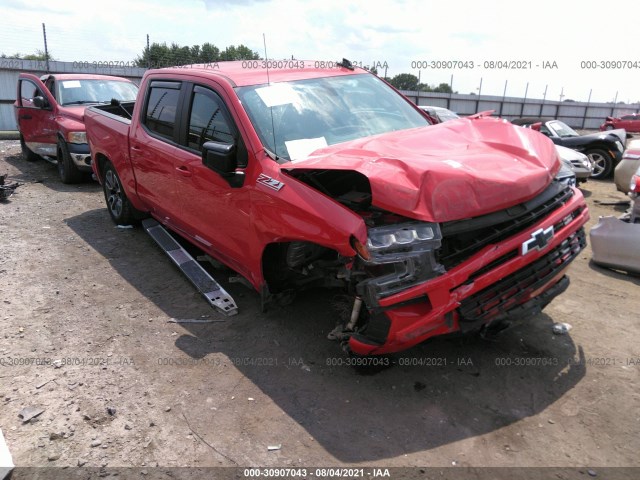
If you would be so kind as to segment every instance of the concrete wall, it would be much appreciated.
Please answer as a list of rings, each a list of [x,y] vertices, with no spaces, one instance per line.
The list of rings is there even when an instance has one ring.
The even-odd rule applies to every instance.
[[[468,115],[487,110],[495,110],[495,115],[511,120],[520,117],[552,117],[563,121],[573,128],[584,129],[597,129],[604,121],[607,116],[617,116],[640,111],[640,104],[626,104],[574,102],[562,102],[537,99],[526,99],[513,97],[461,94],[455,94],[403,91],[405,95],[418,105],[425,105],[445,107],[461,115]]]

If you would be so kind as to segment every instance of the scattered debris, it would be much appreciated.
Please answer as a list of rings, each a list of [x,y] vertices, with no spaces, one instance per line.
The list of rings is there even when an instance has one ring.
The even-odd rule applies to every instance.
[[[572,325],[571,325],[567,323],[557,323],[553,325],[552,330],[554,334],[558,335],[562,335],[566,334],[572,329]]]
[[[116,409],[113,407],[107,407],[107,412],[110,416],[114,416],[116,413]]]
[[[44,412],[44,409],[36,407],[25,407],[19,412],[18,416],[22,419],[23,423],[28,423],[32,419],[38,416]]]
[[[57,369],[62,367],[62,361],[59,359],[52,361],[52,365]]]
[[[555,421],[554,421],[550,419],[548,419],[548,423],[551,424],[555,424]]]
[[[23,184],[16,182],[5,183],[5,178],[6,180],[7,175],[0,175],[0,201],[7,199],[13,194],[15,189],[19,186]]]
[[[593,202],[599,205],[606,206],[627,206],[631,203],[630,202],[629,200],[611,201],[601,201],[597,199]]]
[[[593,477],[597,476],[597,474],[594,470],[590,469],[587,470],[588,475]]]
[[[185,324],[190,323],[203,323],[201,324],[220,322],[224,322],[227,320],[225,319],[179,319],[171,318],[166,322],[169,323]]]
[[[50,379],[48,380],[44,380],[36,384],[35,387],[36,389],[40,389],[41,388],[53,380]]]
[[[165,408],[165,412],[169,412],[171,411],[171,407],[169,406]]]
[[[134,228],[133,225],[116,225],[115,229],[116,228],[121,229],[132,229]]]
[[[270,445],[267,447],[268,451],[276,451],[281,449],[282,447],[281,443],[276,445]]]
[[[48,461],[55,461],[59,459],[61,455],[59,454],[61,453],[51,453],[53,454],[49,454],[47,458]]]
[[[132,429],[131,425],[127,424],[125,424],[124,429],[127,430],[132,430]],[[152,424],[151,426],[153,426]]]
[[[78,467],[80,467],[84,466],[87,462],[87,460],[83,459],[78,459],[77,464]]]
[[[90,446],[93,448],[100,446],[102,444],[101,440],[97,439],[96,439],[91,442]]]

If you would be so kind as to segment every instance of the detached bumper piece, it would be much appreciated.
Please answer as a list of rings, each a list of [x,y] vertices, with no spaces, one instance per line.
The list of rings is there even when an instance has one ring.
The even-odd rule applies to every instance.
[[[599,223],[591,229],[590,236],[594,262],[602,266],[629,272],[640,273],[640,223],[628,223],[611,216],[599,218]]]
[[[143,227],[147,232],[165,252],[203,295],[209,304],[226,316],[232,316],[238,314],[237,306],[234,300],[220,285],[169,233],[163,226],[153,219],[147,219],[142,222]]]
[[[488,322],[499,319],[530,316],[537,313],[568,286],[568,279],[563,278],[563,272],[571,262],[586,246],[586,237],[584,228],[580,228],[549,253],[522,269],[506,277],[500,281],[464,300],[459,309],[460,319],[459,323],[461,331],[469,331],[475,329]],[[546,294],[534,299],[542,289],[547,289]],[[557,286],[551,286],[555,280]]]

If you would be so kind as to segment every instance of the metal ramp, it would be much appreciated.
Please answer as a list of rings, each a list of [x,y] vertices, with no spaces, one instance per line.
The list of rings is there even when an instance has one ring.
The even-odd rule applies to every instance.
[[[203,295],[210,305],[226,316],[232,316],[238,314],[237,306],[234,300],[210,274],[178,243],[160,223],[153,219],[146,219],[142,221],[142,226],[155,241],[160,246],[187,277]]]

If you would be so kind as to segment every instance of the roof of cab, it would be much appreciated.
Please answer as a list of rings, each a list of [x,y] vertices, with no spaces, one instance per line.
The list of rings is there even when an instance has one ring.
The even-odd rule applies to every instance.
[[[244,61],[226,61],[180,66],[147,71],[145,75],[150,74],[164,73],[175,74],[190,74],[200,76],[209,76],[219,78],[224,78],[233,86],[247,86],[307,79],[368,73],[363,69],[355,66],[353,70],[344,67],[338,66],[336,62],[324,62],[304,60],[269,60],[268,71],[264,60],[248,60]],[[329,64],[329,68],[317,68],[323,65]]]
[[[123,81],[132,82],[129,79],[122,77],[94,74],[79,73],[73,74],[68,73],[64,74],[53,73],[51,74],[47,74],[40,77],[43,81],[50,77],[52,77],[58,80],[106,80]]]

